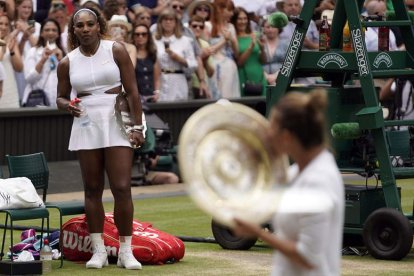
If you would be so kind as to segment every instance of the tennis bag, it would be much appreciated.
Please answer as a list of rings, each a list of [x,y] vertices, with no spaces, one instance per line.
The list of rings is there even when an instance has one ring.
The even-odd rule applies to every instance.
[[[161,231],[152,227],[151,223],[141,222],[133,220],[132,247],[133,254],[138,261],[145,264],[160,264],[177,262],[183,258],[185,250],[184,243],[176,237],[170,234]],[[62,246],[63,254],[66,259],[72,261],[88,261],[92,256],[92,249],[91,240],[89,234],[85,215],[81,215],[73,218],[66,222],[62,227],[60,239]],[[113,214],[106,214],[104,221],[104,243],[109,257],[117,257],[119,248],[119,235],[114,221]]]

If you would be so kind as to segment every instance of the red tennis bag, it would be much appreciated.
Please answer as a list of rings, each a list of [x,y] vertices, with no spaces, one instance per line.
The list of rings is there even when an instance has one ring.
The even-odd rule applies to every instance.
[[[133,222],[132,245],[133,254],[138,261],[145,264],[160,264],[177,262],[184,257],[185,250],[184,243],[178,238],[172,235],[153,228],[151,224],[134,220]],[[64,256],[67,260],[74,261],[88,261],[92,255],[92,249],[91,240],[89,234],[85,214],[71,219],[64,224],[62,228],[60,239]],[[104,222],[104,242],[109,257],[117,257],[119,248],[119,236],[118,231],[114,222],[113,214],[106,214]]]

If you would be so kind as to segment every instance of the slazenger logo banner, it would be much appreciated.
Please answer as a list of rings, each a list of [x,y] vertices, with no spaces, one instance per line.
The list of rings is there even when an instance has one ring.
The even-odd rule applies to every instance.
[[[286,77],[288,77],[289,76],[293,66],[294,61],[300,49],[301,45],[301,40],[303,36],[303,34],[295,30],[288,48],[285,60],[281,69],[280,68],[280,73]]]
[[[352,34],[353,42],[355,46],[356,58],[360,76],[363,76],[368,74],[369,73],[368,64],[366,53],[363,43],[364,43],[362,36],[362,33],[360,29],[356,29],[351,31]]]

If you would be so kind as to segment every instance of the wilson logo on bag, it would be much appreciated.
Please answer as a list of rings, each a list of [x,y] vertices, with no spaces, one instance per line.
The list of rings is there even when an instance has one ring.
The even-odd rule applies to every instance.
[[[150,223],[141,222],[133,220],[132,247],[133,254],[138,261],[145,264],[160,264],[177,262],[184,257],[185,250],[184,243],[176,237],[170,234],[161,231],[152,227]],[[62,248],[64,256],[67,260],[74,261],[88,261],[92,256],[92,246],[91,241],[87,227],[86,217],[83,215],[71,219],[62,226],[61,237]],[[112,214],[106,214],[104,222],[104,243],[109,256],[117,257],[119,246],[119,235]]]

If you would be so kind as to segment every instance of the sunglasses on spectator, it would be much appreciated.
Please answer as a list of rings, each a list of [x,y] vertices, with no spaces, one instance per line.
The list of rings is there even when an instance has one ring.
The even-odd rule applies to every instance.
[[[134,35],[138,37],[140,36],[143,37],[147,37],[148,33],[149,32],[135,32]]]
[[[406,5],[407,9],[410,10],[414,10],[414,5]]]
[[[197,28],[201,30],[202,30],[204,29],[204,25],[195,24],[191,24],[191,27],[195,29],[197,29]]]
[[[178,10],[184,10],[184,6],[180,5],[172,5],[172,8]]]
[[[199,11],[210,12],[210,9],[207,7],[198,7],[197,6],[196,11]]]

